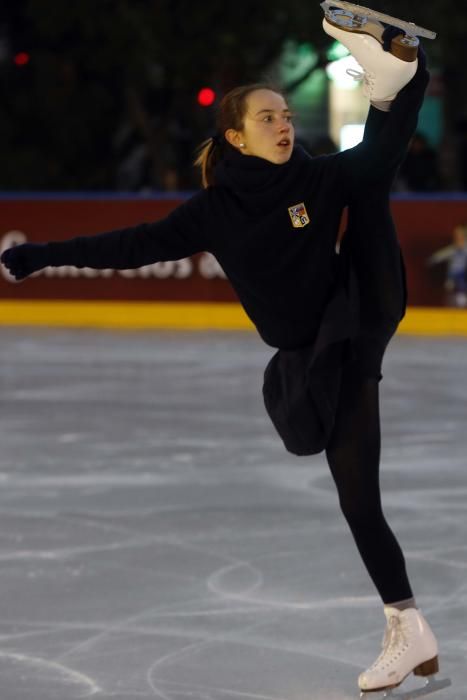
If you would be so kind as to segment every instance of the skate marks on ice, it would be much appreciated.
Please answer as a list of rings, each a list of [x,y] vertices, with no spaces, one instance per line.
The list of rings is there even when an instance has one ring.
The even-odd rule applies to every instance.
[[[298,696],[294,695],[269,695],[262,693],[255,693],[235,691],[216,686],[206,686],[178,683],[174,682],[173,684],[167,684],[166,692],[170,693],[170,700],[289,700],[297,698],[301,700],[355,700],[354,694],[325,689],[316,691],[309,693],[305,691]],[[125,700],[133,700],[133,698],[125,698]]]
[[[363,692],[359,696],[363,700],[392,700],[415,700],[419,698],[423,698],[429,696],[452,686],[452,682],[449,678],[439,679],[432,677],[426,681],[424,686],[407,690],[400,689],[386,691],[381,693]]]
[[[53,661],[18,653],[0,651],[0,675],[3,688],[14,688],[14,698],[42,697],[42,692],[46,692],[49,700],[61,700],[65,697],[70,698],[89,698],[101,692],[101,688],[89,677],[62,664]]]
[[[217,338],[156,336],[104,334],[70,334],[41,332],[32,347],[12,348],[6,375],[11,386],[3,427],[0,473],[0,550],[2,597],[0,683],[5,700],[74,700],[81,697],[122,700],[355,700],[359,694],[356,679],[372,657],[382,632],[377,599],[360,568],[337,508],[334,490],[325,463],[288,459],[265,419],[257,386],[265,360],[263,350],[246,337]],[[465,402],[467,370],[465,346],[449,345],[436,355],[426,349],[426,341],[414,343],[397,341],[385,382],[386,440],[385,461],[386,499],[403,535],[424,607],[439,631],[445,658],[444,673],[452,677],[456,692],[433,692],[433,700],[465,700],[467,645],[461,611],[467,599],[465,529]],[[412,678],[392,693],[393,700],[424,697],[407,691]],[[381,700],[381,695],[371,694],[366,700]]]

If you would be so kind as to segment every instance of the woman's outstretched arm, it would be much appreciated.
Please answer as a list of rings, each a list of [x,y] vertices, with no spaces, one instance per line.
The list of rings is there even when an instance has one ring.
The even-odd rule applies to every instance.
[[[90,236],[80,236],[68,240],[36,244],[28,243],[16,246],[5,251],[1,257],[1,261],[16,279],[20,280],[45,267],[71,265],[80,268],[87,267],[97,269],[130,269],[161,261],[181,259],[209,249],[202,226],[203,213],[203,201],[206,194],[202,191],[180,206],[165,218],[159,221]]]

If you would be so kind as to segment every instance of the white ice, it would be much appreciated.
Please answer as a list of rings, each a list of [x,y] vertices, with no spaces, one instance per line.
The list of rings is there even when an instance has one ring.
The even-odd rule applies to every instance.
[[[123,700],[352,700],[359,697],[356,678],[378,655],[383,631],[381,606],[338,508],[336,494],[323,457],[296,458],[286,453],[264,411],[261,395],[262,371],[272,353],[252,333],[169,333],[4,329],[0,353],[0,488],[0,683],[4,700],[71,700],[88,697]],[[441,678],[452,678],[452,687],[435,693],[436,700],[465,700],[467,684],[467,343],[461,339],[396,338],[387,356],[382,387],[383,451],[382,481],[386,514],[404,549],[418,602],[431,623],[440,643]],[[420,680],[410,679],[406,688],[420,686]]]

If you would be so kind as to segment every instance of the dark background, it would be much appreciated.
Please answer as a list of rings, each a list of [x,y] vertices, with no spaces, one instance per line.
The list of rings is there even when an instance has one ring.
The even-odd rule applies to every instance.
[[[260,1],[227,3],[180,0],[74,0],[66,3],[55,0],[3,0],[0,10],[0,128],[3,161],[0,170],[0,190],[156,190],[193,189],[199,185],[191,164],[196,146],[212,132],[215,107],[200,108],[196,98],[199,88],[210,85],[219,97],[235,85],[268,77],[270,66],[277,60],[287,39],[312,43],[319,54],[315,69],[327,64],[326,52],[331,41],[321,28],[323,12],[317,0]],[[464,65],[467,33],[467,5],[453,0],[434,0],[414,5],[401,0],[374,0],[371,7],[439,31],[439,40],[424,42],[431,65],[439,69],[443,94],[444,127],[441,147],[444,172],[437,189],[467,191],[467,91]],[[139,162],[140,179],[125,178],[125,167],[131,167],[131,158]],[[30,58],[24,65],[16,65],[23,52]],[[291,93],[297,84],[282,86]]]

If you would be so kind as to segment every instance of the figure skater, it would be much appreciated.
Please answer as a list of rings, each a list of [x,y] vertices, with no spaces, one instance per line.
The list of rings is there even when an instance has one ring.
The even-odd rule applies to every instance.
[[[215,255],[264,341],[278,350],[265,371],[264,400],[270,416],[286,446],[294,454],[307,455],[325,451],[343,511],[365,565],[382,600],[387,621],[383,651],[372,666],[358,678],[362,692],[398,686],[411,672],[427,677],[439,670],[436,639],[415,603],[402,551],[382,512],[379,481],[380,431],[378,388],[384,351],[406,309],[403,264],[389,208],[389,188],[414,132],[429,77],[422,48],[416,61],[406,62],[391,54],[392,42],[402,31],[387,27],[381,43],[363,34],[360,56],[366,93],[371,102],[362,144],[341,153],[313,158],[294,144],[293,118],[284,95],[269,85],[259,84],[236,88],[225,96],[218,111],[217,133],[202,146],[196,163],[201,169],[204,188],[161,221],[92,236],[82,236],[65,241],[19,245],[4,252],[1,261],[18,281],[47,266],[73,265],[77,267],[128,269],[163,261],[184,258],[205,250]],[[347,233],[339,244],[338,235],[343,209],[349,205]],[[325,22],[325,29],[344,42],[343,32]]]

